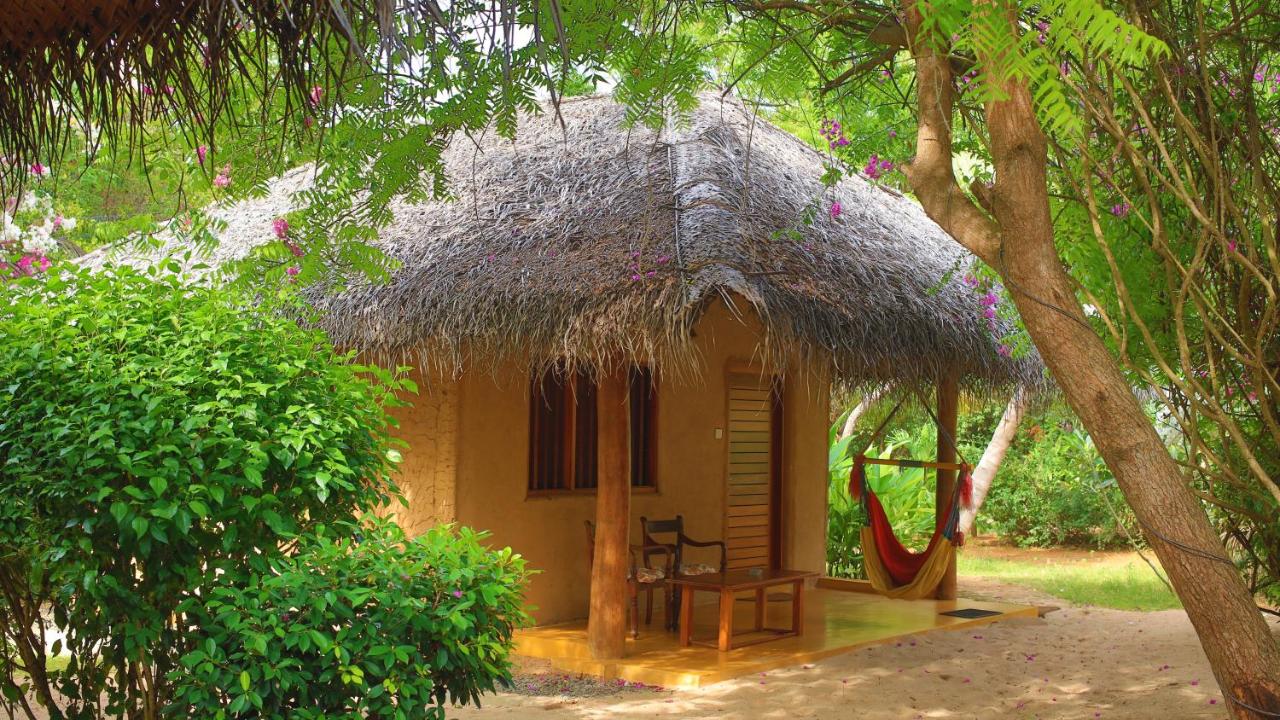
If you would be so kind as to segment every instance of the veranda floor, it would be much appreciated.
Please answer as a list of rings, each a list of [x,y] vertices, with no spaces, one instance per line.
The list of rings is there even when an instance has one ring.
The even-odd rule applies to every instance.
[[[517,654],[549,660],[556,669],[667,687],[697,687],[781,667],[807,663],[869,645],[888,642],[919,633],[966,628],[1014,617],[1035,617],[1035,607],[966,600],[892,600],[873,594],[834,588],[841,584],[824,581],[822,586],[805,591],[805,635],[735,649],[723,654],[711,647],[679,647],[677,636],[661,629],[661,608],[655,608],[654,625],[641,627],[639,640],[628,640],[625,659],[603,662],[592,659],[588,650],[585,621],[525,629],[516,635]],[[718,612],[714,596],[700,593],[693,628],[696,636],[709,639],[714,636]],[[790,622],[790,602],[780,598],[768,604],[766,625],[785,626]],[[736,607],[735,628],[750,628],[753,618],[753,605],[746,594]],[[1001,614],[972,620],[939,613],[966,608],[997,611]]]

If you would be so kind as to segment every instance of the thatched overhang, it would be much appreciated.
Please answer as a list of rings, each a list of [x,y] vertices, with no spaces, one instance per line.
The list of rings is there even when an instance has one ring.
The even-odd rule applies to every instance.
[[[821,155],[798,139],[755,116],[736,100],[707,96],[687,121],[659,132],[627,125],[622,107],[602,97],[567,100],[561,107],[564,131],[552,112],[521,118],[516,143],[489,135],[477,141],[456,137],[444,156],[455,200],[399,205],[378,243],[402,264],[387,284],[359,283],[335,294],[311,293],[334,342],[391,360],[455,367],[519,356],[538,364],[565,357],[592,364],[621,357],[655,360],[669,370],[692,367],[696,359],[691,334],[706,307],[717,299],[758,314],[765,330],[759,355],[782,366],[818,368],[851,385],[891,381],[926,385],[955,372],[971,390],[1043,383],[1039,358],[1004,358],[983,317],[979,297],[960,282],[970,257],[913,202],[854,173],[824,192]],[[268,195],[214,211],[227,224],[212,264],[245,257],[256,244],[272,241],[271,221],[289,210],[292,192],[305,188],[311,176],[305,167],[282,176]],[[837,199],[844,211],[834,219],[826,209]]]
[[[73,126],[92,125],[95,135],[117,138],[139,132],[142,124],[167,109],[184,119],[184,129],[211,138],[213,126],[227,112],[233,86],[251,76],[261,96],[281,90],[293,107],[304,107],[310,84],[331,84],[393,17],[390,0],[128,0],[23,0],[7,3],[0,15],[0,150],[14,163],[0,163],[0,188],[20,184],[30,163],[55,159]]]

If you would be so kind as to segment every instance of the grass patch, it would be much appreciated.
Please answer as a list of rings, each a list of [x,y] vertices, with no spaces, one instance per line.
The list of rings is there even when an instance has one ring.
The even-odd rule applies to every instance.
[[[975,556],[963,553],[959,556],[958,571],[961,575],[982,576],[1031,587],[1079,605],[1091,605],[1115,609],[1149,611],[1181,608],[1177,598],[1141,560],[1122,564],[1023,560]]]

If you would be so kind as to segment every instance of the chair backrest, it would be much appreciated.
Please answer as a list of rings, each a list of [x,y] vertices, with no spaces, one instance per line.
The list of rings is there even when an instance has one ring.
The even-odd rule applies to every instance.
[[[682,553],[681,546],[684,536],[682,515],[677,515],[674,519],[650,520],[641,515],[642,541],[644,545],[667,545],[674,549],[669,559],[673,568],[680,566]],[[644,558],[646,567],[649,563],[649,556],[655,553],[647,551]],[[670,539],[654,537],[656,535],[671,535]]]
[[[663,540],[653,536],[671,534],[675,536],[666,544],[678,545],[680,539],[683,535],[683,518],[680,514],[673,519],[659,520],[650,520],[643,516],[640,518],[643,536],[642,541],[645,545],[656,544],[662,544]]]

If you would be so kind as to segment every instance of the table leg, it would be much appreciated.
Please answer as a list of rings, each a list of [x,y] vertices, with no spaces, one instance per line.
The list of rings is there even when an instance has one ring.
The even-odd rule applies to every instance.
[[[763,629],[766,603],[765,588],[758,588],[755,592],[755,631],[759,632]]]
[[[803,580],[798,580],[793,583],[792,614],[792,628],[797,636],[802,635],[804,630],[804,612],[803,593],[805,584]]]
[[[734,603],[734,594],[727,590],[722,590],[720,598],[719,639],[718,646],[720,651],[724,652],[732,649],[732,627]]]
[[[690,646],[691,642],[692,629],[693,599],[694,593],[692,588],[680,588],[680,611],[679,630],[680,646],[685,647]]]

